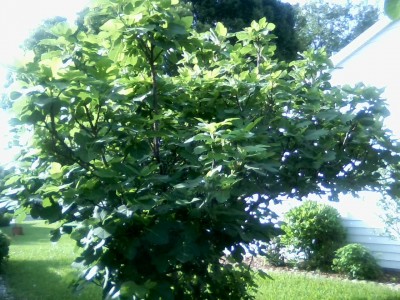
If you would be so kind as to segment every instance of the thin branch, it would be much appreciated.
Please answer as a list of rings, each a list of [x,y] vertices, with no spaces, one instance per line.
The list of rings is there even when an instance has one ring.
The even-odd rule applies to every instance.
[[[79,126],[79,127],[87,133],[90,134],[92,134],[92,131],[81,123],[81,122],[77,120],[79,119],[74,116],[75,123],[76,122]]]
[[[151,70],[152,82],[152,107],[155,117],[159,116],[158,97],[157,73],[155,66],[156,57],[154,55],[155,46],[153,45],[152,44],[150,51],[150,57],[149,62]],[[160,138],[156,136],[155,136],[153,140],[153,154],[156,160],[160,165],[160,173],[162,174],[163,172],[161,164],[160,151]],[[159,121],[156,120],[153,125],[153,129],[156,134],[159,130]],[[161,55],[159,53],[157,56]]]
[[[95,122],[95,127],[97,131],[100,116],[101,108],[101,106],[99,102],[97,113],[97,116]]]
[[[97,131],[96,127],[93,123],[90,113],[90,112],[86,105],[83,106],[84,109],[91,128],[94,136],[96,137],[97,135]]]

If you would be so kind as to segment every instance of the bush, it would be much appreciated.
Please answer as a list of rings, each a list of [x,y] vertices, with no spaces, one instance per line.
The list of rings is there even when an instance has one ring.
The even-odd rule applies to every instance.
[[[12,214],[8,213],[4,213],[0,214],[0,227],[4,227],[9,226],[12,219]]]
[[[345,230],[341,223],[340,216],[336,209],[330,206],[311,201],[306,201],[301,206],[291,209],[285,216],[285,224],[282,225],[282,229],[285,233],[282,237],[282,242],[287,246],[292,246],[296,248],[298,253],[304,254],[304,267],[311,269],[329,269],[331,265],[336,250],[340,248],[345,242]]]
[[[345,274],[351,279],[368,279],[373,280],[377,279],[381,277],[382,273],[381,269],[377,263],[376,259],[374,258],[367,248],[359,244],[349,244],[337,250],[332,266],[332,270],[336,271],[340,273]]]
[[[8,257],[10,242],[10,240],[8,236],[0,231],[0,265],[1,265],[4,259]]]
[[[264,255],[268,263],[273,266],[284,266],[285,264],[285,258],[283,254],[284,251],[280,236],[277,237],[273,238],[272,238],[263,251],[265,253]]]

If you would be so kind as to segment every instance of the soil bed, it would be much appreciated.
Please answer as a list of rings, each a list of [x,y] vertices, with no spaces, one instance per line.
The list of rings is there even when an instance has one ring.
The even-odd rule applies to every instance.
[[[256,269],[260,269],[264,271],[268,274],[268,272],[285,272],[289,273],[306,275],[312,277],[317,277],[337,279],[349,281],[360,282],[367,282],[362,280],[352,280],[341,274],[317,271],[309,271],[291,267],[285,266],[280,267],[269,265],[265,258],[261,256],[257,257],[249,258],[244,259],[246,263],[251,265],[252,268]],[[400,290],[400,272],[389,270],[383,270],[383,276],[379,280],[373,281],[367,281],[370,282],[375,282],[376,284],[388,286],[396,290]]]

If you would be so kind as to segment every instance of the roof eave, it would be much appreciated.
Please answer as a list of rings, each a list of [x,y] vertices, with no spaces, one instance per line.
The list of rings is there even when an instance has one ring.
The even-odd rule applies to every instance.
[[[335,67],[340,67],[342,63],[350,57],[367,43],[381,32],[388,26],[393,22],[393,21],[386,17],[384,17],[369,28],[341,50],[335,54],[330,57],[332,62]]]

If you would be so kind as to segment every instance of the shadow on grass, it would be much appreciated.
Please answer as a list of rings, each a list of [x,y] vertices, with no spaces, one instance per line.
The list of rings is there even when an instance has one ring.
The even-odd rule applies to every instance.
[[[74,292],[70,285],[73,279],[78,275],[71,267],[70,271],[67,270],[69,265],[63,260],[10,260],[6,263],[5,272],[8,284],[11,288],[11,292],[16,300],[73,300],[77,299],[82,300],[94,300],[101,299],[101,292],[96,286],[89,286],[80,293]]]
[[[11,292],[16,300],[95,300],[101,299],[101,290],[94,286],[89,286],[79,294],[73,292],[69,285],[76,276],[78,272],[70,266],[76,255],[73,250],[74,248],[74,242],[66,237],[61,239],[58,243],[51,243],[50,238],[50,233],[56,226],[52,224],[47,224],[41,220],[29,221],[17,225],[23,228],[24,235],[12,236],[12,225],[1,230],[11,237],[10,257],[4,268],[6,279],[10,288]]]

